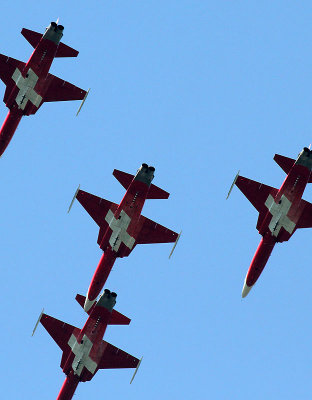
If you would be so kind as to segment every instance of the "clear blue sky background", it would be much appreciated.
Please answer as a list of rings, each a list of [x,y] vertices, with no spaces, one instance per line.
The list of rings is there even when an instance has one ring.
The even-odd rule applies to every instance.
[[[312,387],[311,312],[312,271],[311,254],[312,230],[297,231],[289,243],[278,245],[260,279],[247,298],[240,299],[244,278],[260,238],[255,228],[257,213],[236,187],[228,201],[225,197],[236,172],[279,188],[285,175],[272,159],[275,152],[295,158],[301,149],[312,142],[312,79],[311,34],[312,6],[310,1],[135,1],[20,1],[3,3],[1,7],[0,52],[23,61],[27,61],[33,49],[19,33],[23,27],[43,32],[49,22],[58,18],[65,27],[63,42],[81,51],[77,59],[56,59],[50,72],[84,88],[92,87],[90,95],[79,117],[75,118],[78,102],[44,104],[37,115],[23,119],[0,163],[1,201],[0,216],[2,301],[1,306],[1,399],[55,399],[65,378],[60,368],[61,351],[43,328],[39,327],[34,338],[29,337],[43,305],[47,313],[79,327],[83,326],[86,316],[74,299],[76,293],[85,294],[101,254],[97,244],[97,226],[77,201],[69,216],[66,211],[77,185],[81,183],[83,189],[118,203],[125,192],[111,174],[114,168],[134,173],[143,161],[156,167],[154,183],[171,193],[169,200],[149,200],[144,207],[144,215],[175,230],[183,229],[183,235],[172,259],[168,260],[171,245],[139,245],[129,258],[118,260],[106,286],[118,293],[116,309],[133,319],[129,327],[109,327],[105,339],[144,360],[133,384],[129,386],[132,370],[99,371],[93,381],[79,385],[75,399],[108,398],[118,399],[275,400],[310,399]],[[312,201],[310,185],[306,190],[305,199]],[[3,103],[0,112],[3,121],[7,112]]]

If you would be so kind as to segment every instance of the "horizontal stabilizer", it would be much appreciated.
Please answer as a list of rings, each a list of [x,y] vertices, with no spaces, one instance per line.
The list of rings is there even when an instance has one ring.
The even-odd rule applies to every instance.
[[[63,43],[59,43],[57,51],[55,57],[77,57],[79,53],[80,52],[76,50]]]
[[[295,162],[295,160],[275,153],[274,160],[283,170],[288,175]]]
[[[43,36],[42,34],[25,28],[23,28],[21,32],[21,33],[31,45],[34,48],[36,48]],[[59,43],[57,51],[55,57],[77,57],[79,53],[78,51],[68,46],[63,43]]]
[[[113,309],[111,315],[110,319],[108,323],[110,325],[129,325],[131,321],[132,320],[117,311]],[[82,306],[80,307],[84,308],[86,297],[79,294],[77,294],[75,300]],[[92,310],[96,307],[96,302],[93,308],[92,306],[87,313],[90,314]]]
[[[284,172],[288,175],[290,171],[294,164],[295,164],[296,160],[290,158],[277,154],[275,154],[274,159],[278,165],[282,168]],[[311,173],[308,183],[312,183],[312,175]]]
[[[84,304],[85,304],[86,297],[79,294],[77,294],[75,298],[76,300],[82,308],[84,308]],[[90,314],[90,313],[92,306],[88,311],[87,313]]]
[[[127,190],[131,183],[134,178],[134,175],[126,173],[122,171],[114,169],[113,174],[114,177],[120,182],[123,187]]]
[[[113,174],[114,177],[120,182],[123,187],[127,190],[134,178],[134,175],[126,173],[122,171],[114,169]],[[151,184],[146,198],[149,199],[168,199],[170,194],[162,189],[152,184]]]
[[[21,33],[25,38],[31,45],[34,48],[36,48],[41,39],[43,35],[40,33],[24,28],[23,28],[21,32]]]

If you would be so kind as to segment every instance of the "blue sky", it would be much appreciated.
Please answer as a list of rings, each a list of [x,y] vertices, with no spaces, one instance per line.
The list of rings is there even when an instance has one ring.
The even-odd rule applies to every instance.
[[[26,62],[33,49],[19,33],[23,27],[42,33],[49,22],[58,18],[65,27],[63,42],[81,51],[77,59],[56,59],[51,67],[52,73],[84,88],[91,87],[90,95],[79,116],[75,118],[78,102],[44,104],[37,115],[23,119],[1,161],[0,175],[1,189],[0,227],[1,247],[0,264],[2,279],[1,394],[4,399],[55,399],[65,378],[60,368],[61,352],[44,329],[39,327],[34,338],[29,337],[42,307],[47,313],[78,327],[83,327],[86,316],[74,298],[77,293],[85,294],[101,254],[97,244],[97,226],[77,201],[69,215],[65,213],[78,183],[84,190],[118,203],[125,191],[111,174],[114,168],[134,173],[143,161],[156,167],[154,184],[172,193],[168,200],[148,200],[143,211],[144,215],[177,231],[183,228],[183,236],[172,258],[168,260],[171,245],[139,245],[129,258],[118,260],[106,286],[118,293],[116,309],[133,319],[129,327],[109,327],[105,339],[136,356],[145,357],[133,384],[129,386],[132,370],[99,371],[93,381],[79,386],[75,398],[82,400],[107,396],[119,399],[242,399],[310,399],[312,366],[310,302],[312,277],[310,249],[312,230],[298,230],[290,241],[276,247],[263,274],[247,298],[240,299],[244,278],[260,238],[256,230],[257,213],[236,187],[228,201],[224,199],[236,172],[278,188],[286,175],[272,160],[275,153],[295,158],[302,148],[312,142],[311,24],[312,6],[310,2],[270,1],[148,1],[30,1],[2,4],[1,53]],[[3,121],[8,111],[2,102],[0,112]],[[311,189],[308,185],[304,197],[312,202]]]

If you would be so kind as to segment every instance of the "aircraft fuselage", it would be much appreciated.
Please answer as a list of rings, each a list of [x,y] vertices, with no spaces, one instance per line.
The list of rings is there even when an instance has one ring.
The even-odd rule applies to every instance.
[[[245,280],[242,293],[242,297],[246,297],[252,287],[256,282],[263,270],[271,254],[276,243],[279,242],[288,241],[295,231],[300,218],[304,210],[304,206],[302,202],[302,197],[306,186],[310,179],[312,164],[312,153],[309,149],[305,148],[300,154],[274,198],[270,193],[266,200],[265,205],[268,210],[259,227],[259,233],[263,236],[250,265]]]
[[[59,394],[58,400],[70,400],[74,394],[76,388],[79,382],[83,382],[90,381],[98,370],[98,366],[105,350],[105,345],[102,340],[104,335],[114,306],[116,302],[116,295],[107,290],[100,298],[98,302],[91,312],[84,326],[76,336],[72,334],[68,342],[68,344],[71,350],[66,360],[62,360],[63,371],[67,376]]]
[[[12,78],[15,84],[12,90],[5,92],[4,101],[9,110],[6,118],[0,130],[0,156],[2,155],[14,134],[23,115],[28,115],[35,114],[43,102],[43,97],[49,86],[48,73],[56,53],[60,41],[62,36],[63,27],[55,24],[51,23],[23,69],[16,68],[12,76]]]
[[[275,198],[269,195],[265,204],[268,208],[268,212],[258,232],[263,236],[266,234],[270,234],[275,238],[276,242],[281,242],[289,240],[296,228],[296,226],[303,211],[303,207],[300,207],[300,203],[306,186],[310,177],[311,171],[308,167],[310,161],[304,165],[302,163],[302,156],[300,156],[284,181]]]

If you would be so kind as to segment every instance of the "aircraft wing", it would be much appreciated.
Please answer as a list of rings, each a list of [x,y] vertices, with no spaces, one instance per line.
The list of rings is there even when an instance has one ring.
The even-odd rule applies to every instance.
[[[25,63],[21,61],[9,57],[2,54],[0,54],[0,78],[6,86],[6,89],[4,99],[5,104],[6,102],[8,97],[12,90],[15,85],[15,83],[12,77],[17,67],[21,72],[25,68]]]
[[[77,194],[76,198],[98,225],[101,227],[109,226],[105,220],[105,217],[110,209],[114,214],[118,206],[117,204],[101,198],[97,196],[91,194],[80,189]]]
[[[241,176],[238,177],[235,183],[236,185],[242,192],[257,210],[260,213],[267,212],[268,210],[265,203],[270,193],[274,199],[279,189],[274,188]]]
[[[236,185],[242,192],[257,210],[259,213],[257,224],[257,228],[259,231],[264,218],[268,211],[268,209],[265,203],[270,194],[274,199],[278,191],[278,189],[263,184],[244,177],[239,175],[235,183]]]
[[[122,350],[116,347],[105,341],[103,341],[102,344],[104,351],[101,359],[98,365],[98,369],[105,369],[126,368],[136,368],[140,360],[136,358]]]
[[[43,101],[48,102],[60,101],[81,100],[85,97],[86,91],[78,87],[74,86],[74,85],[51,74],[48,74],[47,80],[48,88],[44,96],[43,97]]]
[[[142,226],[141,230],[136,241],[137,244],[164,243],[171,243],[176,241],[178,234],[175,232],[147,218],[141,215],[140,219]]]
[[[77,328],[64,322],[54,318],[46,314],[43,314],[40,320],[40,322],[48,332],[50,335],[61,349],[63,351],[69,350],[68,342],[72,334],[76,337],[81,330]]]
[[[300,218],[296,227],[297,228],[312,228],[312,204],[302,199],[300,203],[301,208],[303,205],[304,209],[303,212]]]

